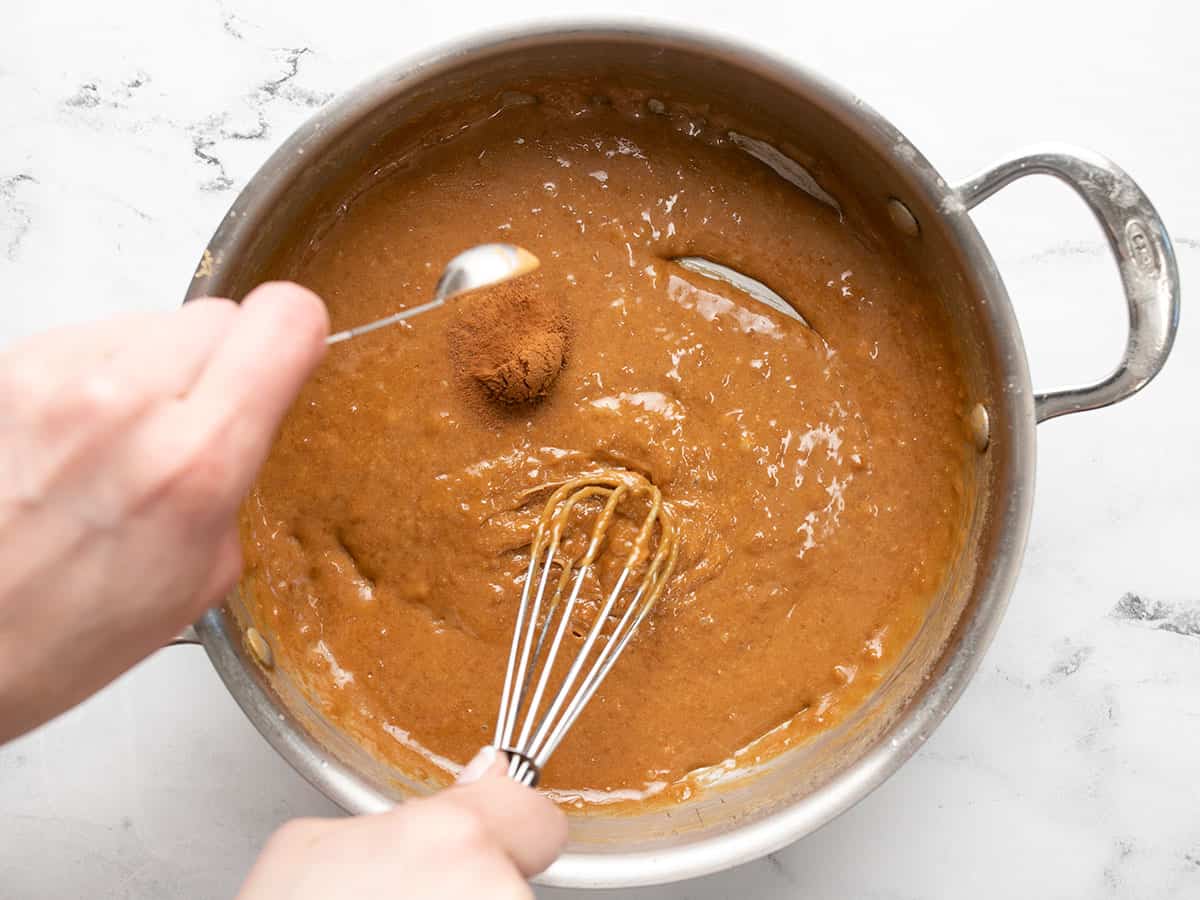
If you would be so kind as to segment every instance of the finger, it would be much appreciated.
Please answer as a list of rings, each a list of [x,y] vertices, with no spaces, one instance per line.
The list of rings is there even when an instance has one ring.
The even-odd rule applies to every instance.
[[[25,408],[60,450],[76,452],[75,441],[110,435],[161,398],[177,396],[193,384],[204,363],[231,324],[237,307],[230,301],[206,299],[189,303],[176,312],[127,316],[114,320],[50,332],[15,358],[13,367],[5,367],[5,388],[17,392],[11,409]]]
[[[6,351],[6,355],[31,357],[47,375],[71,378],[82,372],[96,371],[118,358],[136,358],[156,352],[162,354],[211,339],[213,327],[223,323],[226,327],[237,306],[232,301],[215,298],[200,298],[183,304],[178,310],[130,313],[98,321],[65,326],[32,336],[15,344]],[[131,369],[132,374],[140,374],[139,370]]]
[[[204,299],[185,304],[180,310],[146,317],[139,324],[136,334],[122,337],[122,345],[103,360],[76,371],[74,380],[61,383],[59,394],[47,404],[45,426],[53,433],[91,432],[92,437],[108,437],[164,399],[177,398],[191,388],[209,359],[231,328],[238,310],[232,300]],[[112,336],[106,333],[97,338],[100,343]]]
[[[5,358],[29,357],[45,362],[47,372],[73,371],[82,363],[95,363],[108,357],[127,342],[151,321],[166,314],[160,312],[136,312],[127,313],[97,321],[69,324],[22,338],[3,350]]]
[[[21,494],[39,495],[72,478],[82,479],[71,494],[86,501],[86,521],[118,519],[128,503],[131,484],[139,484],[148,473],[145,465],[129,468],[130,442],[137,439],[138,422],[154,419],[146,414],[164,399],[174,399],[190,387],[232,324],[239,309],[231,301],[209,299],[191,302],[178,311],[127,318],[121,323],[104,323],[79,329],[95,337],[73,348],[78,352],[56,372],[44,371],[47,377],[20,398],[27,408],[13,410],[19,428],[36,439],[12,442],[11,454],[27,448],[32,456],[20,464]],[[93,357],[110,341],[122,344],[105,361]],[[105,471],[104,479],[96,479],[95,471]]]
[[[167,316],[163,313],[137,313],[103,321],[62,327],[22,340],[7,350],[0,358],[0,371],[3,375],[0,391],[0,404],[6,412],[18,419],[31,417],[48,418],[51,428],[61,427],[61,421],[79,421],[80,417],[74,409],[64,409],[61,416],[54,417],[60,406],[70,406],[76,400],[85,405],[96,397],[105,398],[120,393],[124,400],[133,400],[130,392],[119,392],[99,373],[106,370],[121,348],[135,345],[135,335],[145,332],[149,324]]]
[[[294,283],[267,283],[253,290],[242,302],[235,323],[208,362],[185,401],[183,413],[208,435],[215,438],[209,449],[223,455],[233,476],[228,485],[229,495],[239,498],[247,491],[259,465],[266,456],[276,428],[301,387],[323,356],[329,320],[322,301],[314,293]]]
[[[460,784],[444,792],[439,798],[469,810],[483,821],[488,832],[526,878],[537,874],[549,866],[563,850],[567,836],[566,817],[554,803],[534,790],[519,784],[506,776],[507,762],[501,756],[488,766],[481,778],[468,784]],[[480,753],[496,752],[491,747]]]
[[[201,298],[184,304],[179,310],[147,320],[137,335],[113,355],[104,374],[121,387],[142,393],[150,400],[181,397],[193,387],[208,361],[227,337],[237,318],[239,307],[229,299]]]

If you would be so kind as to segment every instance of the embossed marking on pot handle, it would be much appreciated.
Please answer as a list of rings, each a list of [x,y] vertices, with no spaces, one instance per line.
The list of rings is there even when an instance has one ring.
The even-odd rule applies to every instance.
[[[1045,145],[992,167],[959,186],[956,193],[968,210],[1011,182],[1030,174],[1049,174],[1065,182],[1084,200],[1102,227],[1118,263],[1129,312],[1129,334],[1123,357],[1110,376],[1095,384],[1036,394],[1035,412],[1038,423],[1060,415],[1103,407],[1124,400],[1148,384],[1161,370],[1171,350],[1177,330],[1180,308],[1180,280],[1171,241],[1154,207],[1132,178],[1112,161],[1096,153],[1062,145]]]

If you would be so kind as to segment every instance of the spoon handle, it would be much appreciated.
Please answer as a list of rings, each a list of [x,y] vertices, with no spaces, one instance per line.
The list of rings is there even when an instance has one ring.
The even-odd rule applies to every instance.
[[[445,304],[443,298],[438,298],[424,304],[409,308],[390,316],[331,335],[326,338],[326,345],[332,345],[393,324],[407,319]]]

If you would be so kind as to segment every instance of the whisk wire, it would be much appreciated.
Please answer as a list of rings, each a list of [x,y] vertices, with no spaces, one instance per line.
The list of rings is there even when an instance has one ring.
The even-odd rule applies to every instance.
[[[534,762],[539,768],[544,765],[605,679],[618,658],[654,605],[665,586],[665,581],[674,567],[677,548],[673,533],[669,533],[652,562],[646,579],[640,587],[583,681],[578,693],[567,707],[557,725],[544,745],[533,752]],[[660,571],[663,577],[658,578]]]
[[[589,631],[584,643],[565,677],[549,709],[539,724],[538,729],[529,745],[528,753],[536,759],[538,752],[552,725],[555,717],[567,700],[568,693],[574,684],[605,624],[608,616],[616,602],[630,571],[625,568]],[[564,614],[559,630],[560,637],[569,618]],[[544,677],[549,671],[550,666],[549,662],[543,672]]]
[[[533,640],[547,583],[566,523],[566,515],[558,519],[552,515],[573,484],[569,482],[559,487],[552,495],[539,521],[531,547],[530,558],[511,646],[498,720],[495,745],[499,748],[510,744],[520,705],[516,700],[528,689],[528,673],[535,669],[548,630],[544,626],[538,634],[536,647]],[[573,561],[568,559],[546,610],[545,621],[549,624],[573,568]],[[575,497],[566,509],[567,514],[581,500],[595,492],[590,490],[587,495]],[[542,548],[549,544],[545,563],[539,568]],[[530,589],[536,582],[538,586],[530,611]],[[521,650],[519,667],[513,672],[519,646]],[[517,640],[524,626],[527,630],[523,641]]]
[[[540,771],[589,702],[662,593],[674,567],[677,549],[676,530],[658,489],[645,478],[634,473],[617,470],[586,475],[562,483],[551,493],[535,530],[514,629],[493,745],[509,754],[509,776],[526,784],[536,784]],[[541,710],[566,634],[588,575],[593,570],[622,500],[643,496],[648,500],[646,512],[622,569],[599,610],[577,654],[558,685],[545,713]],[[603,506],[595,516],[584,553],[576,559],[562,553],[564,535],[578,504],[591,499],[603,499]],[[656,528],[659,542],[629,603],[593,660],[589,660],[627,586],[630,577],[646,559]],[[556,560],[561,570],[547,602],[546,594]],[[517,740],[513,740],[519,719],[522,723]]]
[[[607,502],[594,523],[587,550],[578,565],[578,569],[568,601],[559,618],[559,624],[540,674],[533,697],[528,706],[524,723],[519,740],[520,746],[526,746],[535,724],[545,690],[548,685],[556,659],[587,574],[593,563],[601,542],[619,502],[625,491],[623,487],[610,490],[597,486],[590,486],[571,494],[563,505],[562,511],[556,515],[554,537],[556,544],[574,507],[581,501],[590,497],[608,495]],[[557,601],[551,601],[543,628],[543,636],[549,629],[552,619],[552,608],[557,606]],[[559,689],[559,697],[570,688],[570,683]],[[546,716],[553,715],[556,709],[552,709]]]
[[[535,596],[533,611],[529,610],[530,592],[535,580],[540,549],[537,545],[541,537],[540,529],[530,558],[517,617],[514,627],[514,638],[511,644],[502,696],[498,714],[497,731],[494,743],[497,748],[510,745],[518,709],[516,685],[524,685],[532,644],[532,634],[536,628],[538,612],[553,558],[552,552],[542,571],[538,590]],[[523,641],[519,639],[528,618],[528,633]],[[513,670],[520,650],[520,665]]]

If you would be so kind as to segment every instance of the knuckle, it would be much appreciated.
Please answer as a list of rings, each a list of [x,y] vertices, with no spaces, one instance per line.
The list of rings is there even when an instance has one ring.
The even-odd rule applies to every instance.
[[[78,385],[75,405],[77,414],[102,424],[124,421],[136,410],[139,404],[133,393],[123,387],[111,378],[99,373],[92,373],[85,376]]]
[[[59,436],[80,435],[103,439],[112,435],[114,427],[119,427],[134,418],[143,405],[142,398],[104,373],[88,373],[74,380],[56,381],[52,374],[28,366],[22,374],[28,385],[25,401],[34,424],[46,433]]]

